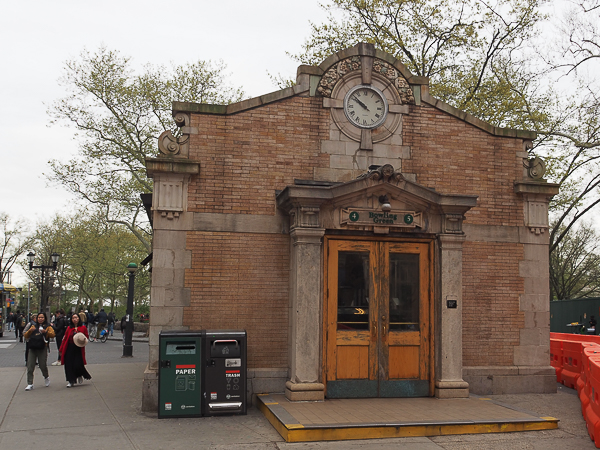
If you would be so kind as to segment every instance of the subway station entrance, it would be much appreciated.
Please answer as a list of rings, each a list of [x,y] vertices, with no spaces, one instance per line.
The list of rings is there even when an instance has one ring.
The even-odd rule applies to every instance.
[[[432,243],[371,240],[353,240],[326,238],[326,297],[324,314],[326,326],[326,397],[331,398],[387,397],[420,397],[433,395],[431,350],[432,340]]]

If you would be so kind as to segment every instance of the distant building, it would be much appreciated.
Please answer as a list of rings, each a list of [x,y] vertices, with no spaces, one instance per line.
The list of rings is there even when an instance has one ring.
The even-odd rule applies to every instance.
[[[315,400],[339,397],[466,396],[470,393],[555,392],[555,374],[549,362],[548,203],[559,187],[543,180],[543,164],[526,153],[536,133],[494,127],[429,95],[427,78],[413,76],[398,60],[364,43],[329,56],[319,67],[299,66],[296,86],[226,106],[174,102],[173,116],[183,136],[164,133],[159,139],[160,157],[146,160],[148,176],[154,179],[150,360],[144,385],[144,410],[157,408],[158,333],[166,329],[247,329],[249,374],[251,393],[284,391],[291,400]]]

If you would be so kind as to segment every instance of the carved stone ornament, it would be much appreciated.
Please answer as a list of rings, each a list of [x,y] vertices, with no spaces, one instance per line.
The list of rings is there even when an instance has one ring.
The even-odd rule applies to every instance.
[[[159,149],[163,154],[171,156],[172,155],[186,154],[189,143],[189,135],[184,135],[178,138],[174,136],[170,130],[166,130],[159,136],[158,143]]]
[[[360,56],[353,56],[355,57],[348,58],[337,63],[330,67],[321,78],[317,91],[322,97],[331,97],[333,89],[338,80],[351,71],[361,71],[361,60]]]
[[[360,56],[355,56],[342,60],[330,67],[321,78],[317,91],[320,96],[331,98],[335,86],[339,80],[350,72],[361,71],[361,60]],[[373,72],[381,75],[392,83],[399,95],[402,104],[415,104],[413,92],[407,80],[402,76],[398,70],[388,63],[379,59],[375,59],[373,63]]]
[[[393,182],[397,183],[404,180],[403,175],[399,171],[395,171],[394,167],[390,164],[386,164],[382,166],[371,166],[368,172],[358,176],[357,179],[366,178],[370,178],[376,181],[380,181],[381,180],[389,182]]]

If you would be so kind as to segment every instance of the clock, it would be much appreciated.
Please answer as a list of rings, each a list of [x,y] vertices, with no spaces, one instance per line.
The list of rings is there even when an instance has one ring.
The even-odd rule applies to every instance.
[[[361,84],[353,87],[345,94],[343,107],[345,115],[349,122],[357,127],[365,129],[374,129],[380,126],[385,122],[388,112],[388,102],[383,92],[374,86]]]

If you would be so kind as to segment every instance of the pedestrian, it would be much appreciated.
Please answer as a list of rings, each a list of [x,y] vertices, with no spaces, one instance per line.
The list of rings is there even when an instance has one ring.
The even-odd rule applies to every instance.
[[[80,309],[79,315],[80,319],[80,323],[83,325],[85,325],[87,322],[87,310],[83,311],[83,309]]]
[[[108,313],[108,317],[107,321],[108,327],[108,331],[110,334],[110,336],[113,336],[115,319],[115,315],[113,311],[112,311]]]
[[[23,342],[23,330],[27,323],[25,317],[25,315],[18,310],[17,312],[17,316],[15,319],[15,339],[19,339],[19,342]]]
[[[85,356],[85,346],[89,338],[87,327],[82,324],[78,314],[72,314],[70,318],[70,323],[64,335],[60,349],[61,361],[64,367],[66,379],[68,383],[66,388],[70,388],[78,383],[82,384],[84,379],[90,380],[91,376],[85,366],[87,364]]]
[[[49,324],[45,312],[40,312],[36,317],[36,322],[30,323],[25,327],[23,335],[28,340],[29,346],[27,364],[27,384],[26,391],[33,390],[34,373],[35,367],[37,362],[43,375],[46,387],[50,386],[50,379],[47,365],[48,349],[49,340],[55,336],[54,330]]]
[[[15,314],[11,311],[8,315],[7,317],[8,329],[7,331],[9,332],[14,330],[15,326]]]
[[[122,317],[120,325],[121,330],[123,337],[123,342],[125,342],[125,330],[127,322],[127,315],[126,315]]]
[[[67,327],[67,323],[64,310],[60,309],[56,311],[55,317],[56,315],[55,321],[54,328],[56,336],[55,338],[58,351],[57,361],[53,362],[52,365],[61,365],[60,359],[61,361],[60,349],[63,338]]]
[[[95,320],[98,324],[96,332],[96,339],[99,339],[102,331],[106,327],[108,319],[108,315],[107,314],[102,307],[96,316],[95,315]]]

